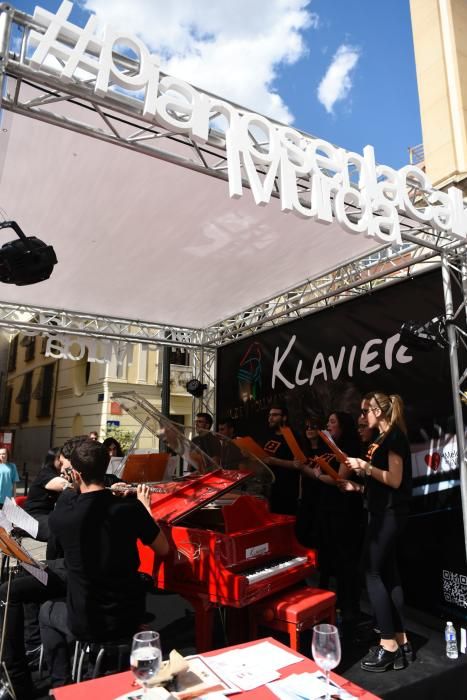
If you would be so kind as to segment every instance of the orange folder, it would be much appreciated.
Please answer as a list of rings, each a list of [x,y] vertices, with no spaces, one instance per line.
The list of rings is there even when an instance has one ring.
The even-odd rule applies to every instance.
[[[244,448],[248,452],[263,461],[268,457],[267,453],[263,449],[254,439],[248,436],[242,437],[237,437],[232,440],[240,449]]]
[[[335,443],[325,432],[319,430],[318,432],[320,437],[326,444],[333,453],[337,459],[341,463],[345,463],[348,457]]]
[[[133,454],[128,456],[122,475],[122,480],[131,483],[139,483],[159,481],[163,480],[164,475],[168,460],[169,454],[165,453]]]
[[[293,455],[294,459],[299,461],[306,462],[307,459],[303,451],[299,445],[291,429],[286,426],[281,427],[281,432],[286,441],[287,444]]]
[[[317,456],[312,458],[312,462],[314,465],[319,466],[322,472],[329,476],[336,481],[339,479],[338,473],[332,468],[323,456]]]

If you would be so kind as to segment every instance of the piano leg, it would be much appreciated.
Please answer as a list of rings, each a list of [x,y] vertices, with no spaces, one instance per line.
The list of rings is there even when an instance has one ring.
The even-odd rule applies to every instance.
[[[200,596],[188,596],[184,595],[194,608],[195,616],[195,627],[196,649],[198,653],[213,650],[213,638],[214,616],[214,612],[217,606],[213,605],[206,597]]]
[[[226,607],[225,610],[226,636],[228,645],[236,645],[248,641],[248,607],[240,608]]]

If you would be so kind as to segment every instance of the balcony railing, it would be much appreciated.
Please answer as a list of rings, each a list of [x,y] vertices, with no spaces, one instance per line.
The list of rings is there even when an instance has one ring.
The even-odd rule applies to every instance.
[[[408,148],[409,154],[409,161],[411,165],[416,165],[422,167],[424,164],[424,147],[422,143],[418,145],[414,146]]]

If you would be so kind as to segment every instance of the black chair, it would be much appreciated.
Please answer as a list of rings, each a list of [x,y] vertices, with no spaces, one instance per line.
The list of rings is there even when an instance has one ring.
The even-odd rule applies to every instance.
[[[94,679],[106,672],[116,673],[129,669],[132,638],[97,642],[82,641],[76,640],[72,668],[72,678],[74,682],[79,683],[83,680],[83,670],[87,679]]]

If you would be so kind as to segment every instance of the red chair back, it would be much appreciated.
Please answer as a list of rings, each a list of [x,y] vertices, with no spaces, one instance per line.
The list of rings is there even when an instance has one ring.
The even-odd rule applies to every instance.
[[[15,497],[15,501],[18,506],[23,508],[25,503],[27,500],[27,496],[23,496],[17,496]]]

